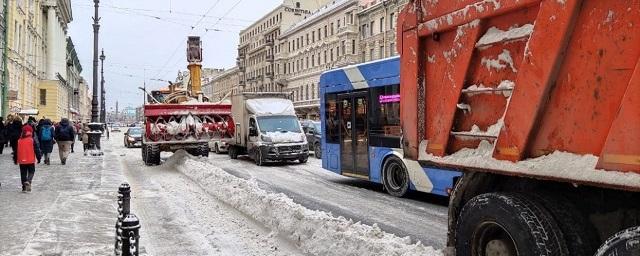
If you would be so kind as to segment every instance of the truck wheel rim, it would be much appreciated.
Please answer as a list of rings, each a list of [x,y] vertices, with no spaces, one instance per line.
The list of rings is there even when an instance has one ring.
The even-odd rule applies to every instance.
[[[518,255],[517,248],[513,239],[503,226],[493,221],[487,221],[479,225],[473,235],[472,246],[472,255],[485,256],[514,256]]]
[[[405,184],[406,180],[406,174],[403,167],[399,164],[396,162],[391,162],[388,168],[389,172],[388,179],[390,187],[394,190],[401,190]]]

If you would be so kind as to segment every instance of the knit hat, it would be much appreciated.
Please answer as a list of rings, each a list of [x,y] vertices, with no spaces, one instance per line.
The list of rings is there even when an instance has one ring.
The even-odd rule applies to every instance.
[[[31,125],[24,125],[22,128],[22,137],[31,137],[33,134],[33,129]]]

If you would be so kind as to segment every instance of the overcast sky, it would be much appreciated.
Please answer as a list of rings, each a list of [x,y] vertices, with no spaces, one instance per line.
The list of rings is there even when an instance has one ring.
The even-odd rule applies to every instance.
[[[104,48],[106,57],[105,64],[105,74],[108,110],[113,108],[117,99],[121,109],[128,106],[133,107],[142,105],[142,93],[136,88],[142,85],[145,75],[148,88],[158,88],[166,85],[165,82],[154,81],[150,79],[174,80],[179,70],[186,70],[186,40],[188,35],[198,35],[202,37],[204,52],[204,67],[219,68],[228,68],[235,65],[239,31],[258,19],[280,4],[282,0],[106,0],[102,0],[100,11],[101,20],[100,37],[100,48]],[[70,26],[69,34],[73,40],[83,68],[83,76],[92,86],[93,32],[92,28],[93,0],[72,0],[73,20]],[[206,17],[201,16],[209,11]],[[192,31],[192,26],[197,25]]]

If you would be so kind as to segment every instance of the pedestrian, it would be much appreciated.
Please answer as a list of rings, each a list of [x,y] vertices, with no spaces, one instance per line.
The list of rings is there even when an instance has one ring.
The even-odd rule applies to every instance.
[[[5,145],[7,142],[6,134],[6,130],[3,117],[0,117],[0,155],[4,153],[3,152]]]
[[[71,150],[71,146],[75,138],[74,130],[72,126],[67,118],[63,118],[59,124],[59,128],[56,129],[54,138],[58,146],[60,159],[62,165],[66,165],[66,161]]]
[[[50,165],[50,155],[53,151],[53,147],[56,142],[54,138],[55,134],[55,130],[50,119],[44,119],[38,126],[37,132],[38,131],[37,135],[39,140],[40,148],[42,154],[44,158],[44,162],[46,165]]]
[[[17,166],[17,144],[22,132],[22,120],[20,116],[14,116],[11,123],[7,128],[7,134],[12,150],[12,157],[14,162]]]
[[[33,135],[33,128],[29,125],[25,125],[22,129],[21,135],[17,143],[17,161],[19,165],[20,169],[21,178],[22,186],[22,192],[31,192],[31,188],[33,177],[35,173],[35,166],[36,160],[41,153],[40,152],[37,137]]]
[[[84,152],[85,157],[86,156],[89,149],[89,135],[90,129],[88,125],[87,123],[83,124],[82,133],[82,140]]]

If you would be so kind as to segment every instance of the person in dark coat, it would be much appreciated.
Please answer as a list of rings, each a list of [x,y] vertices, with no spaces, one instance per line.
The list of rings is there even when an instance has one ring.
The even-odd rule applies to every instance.
[[[4,153],[3,152],[5,145],[7,142],[6,134],[6,130],[3,117],[0,117],[0,155]]]
[[[55,134],[55,130],[52,123],[50,119],[44,119],[39,123],[37,130],[37,134],[40,145],[40,149],[42,154],[44,158],[44,162],[46,165],[50,165],[50,154],[52,153],[54,145],[56,142],[54,138]]]
[[[59,152],[60,158],[62,165],[66,165],[66,161],[71,150],[71,146],[75,138],[75,134],[74,130],[72,126],[67,118],[63,118],[58,126],[55,131],[55,139],[58,145]]]
[[[17,146],[18,140],[20,137],[22,133],[22,120],[19,116],[15,116],[13,119],[12,123],[7,127],[7,134],[12,150],[14,164],[18,165],[17,164]]]

